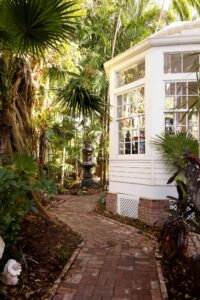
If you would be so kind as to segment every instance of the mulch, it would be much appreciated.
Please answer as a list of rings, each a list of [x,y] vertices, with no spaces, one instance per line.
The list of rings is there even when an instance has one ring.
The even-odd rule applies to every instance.
[[[79,236],[73,232],[70,228],[65,225],[57,225],[44,221],[41,217],[30,214],[25,220],[20,235],[21,240],[19,240],[16,246],[11,249],[4,252],[4,256],[0,262],[0,270],[2,270],[7,260],[11,258],[15,259],[22,264],[22,272],[20,276],[19,285],[12,287],[5,286],[4,284],[0,283],[0,300],[23,300],[27,299],[42,300],[48,299],[48,296],[55,281],[59,276],[75,249],[81,240]]]

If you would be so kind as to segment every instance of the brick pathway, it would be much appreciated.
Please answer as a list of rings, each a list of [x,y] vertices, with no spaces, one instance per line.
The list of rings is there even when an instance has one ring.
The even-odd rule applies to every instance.
[[[84,246],[79,253],[73,264],[59,287],[53,300],[136,300],[162,300],[161,295],[154,253],[155,253],[154,243],[149,238],[138,233],[137,229],[122,224],[116,221],[102,217],[92,212],[99,194],[88,196],[62,196],[63,200],[54,207],[50,209],[53,214],[81,235],[84,241]]]

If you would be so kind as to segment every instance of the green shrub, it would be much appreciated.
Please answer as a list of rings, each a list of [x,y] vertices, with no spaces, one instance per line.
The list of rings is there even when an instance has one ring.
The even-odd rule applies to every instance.
[[[15,157],[12,165],[5,167],[0,167],[0,234],[3,238],[7,245],[15,243],[18,239],[18,233],[21,228],[21,225],[26,214],[31,211],[37,211],[34,200],[32,196],[32,191],[37,191],[47,193],[55,192],[55,184],[51,181],[49,181],[43,178],[41,179],[37,178],[37,165],[33,158],[25,154],[20,154]]]

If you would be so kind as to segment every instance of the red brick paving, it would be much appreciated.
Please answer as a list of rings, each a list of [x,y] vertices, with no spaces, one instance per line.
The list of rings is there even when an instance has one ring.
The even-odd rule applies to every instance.
[[[155,259],[155,246],[153,241],[149,238],[138,233],[137,229],[126,226],[114,220],[107,219],[92,212],[99,195],[99,194],[87,196],[62,196],[63,201],[58,202],[58,204],[50,209],[53,215],[55,215],[61,220],[81,235],[84,241],[84,245],[64,279],[62,281],[53,300],[162,300]]]

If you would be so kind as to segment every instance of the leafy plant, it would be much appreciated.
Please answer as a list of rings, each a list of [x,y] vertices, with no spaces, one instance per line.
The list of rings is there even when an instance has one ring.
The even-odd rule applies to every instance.
[[[89,88],[85,85],[87,84],[81,82],[81,78],[74,78],[69,81],[69,82],[63,89],[58,92],[58,99],[60,102],[62,107],[65,107],[69,113],[70,112],[73,116],[80,115],[87,117],[85,116],[91,116],[94,112],[100,115],[105,113],[104,112],[104,103],[102,99],[102,98],[91,92]]]
[[[45,179],[41,179],[41,180],[37,178],[37,166],[32,156],[25,154],[19,154],[14,157],[13,164],[9,166],[0,168],[0,234],[3,238],[7,244],[12,244],[16,242],[19,237],[18,234],[19,231],[24,218],[28,212],[32,211],[37,212],[37,206],[35,200],[33,196],[33,192],[51,193],[55,191],[55,184],[51,181]]]
[[[160,240],[163,251],[167,256],[172,257],[179,253],[183,253],[187,248],[187,238],[189,230],[186,218],[194,211],[188,209],[190,205],[187,192],[187,184],[183,181],[179,179],[176,179],[176,185],[178,194],[178,198],[169,197],[174,200],[177,207],[177,210],[170,210],[170,215],[164,224],[160,236]]]
[[[8,44],[10,40],[10,48],[23,55],[26,54],[30,54],[33,56],[39,56],[44,55],[44,51],[49,47],[57,50],[61,43],[66,42],[71,38],[75,32],[75,25],[76,23],[74,13],[76,10],[74,9],[75,1],[47,0],[33,0],[35,1],[27,0],[28,1],[20,0],[1,0],[1,11],[3,11],[3,16],[0,22],[0,28],[4,36],[0,39],[3,39],[3,46]]]
[[[173,134],[171,134],[163,132],[159,135],[158,135],[153,139],[152,144],[158,152],[166,165],[173,169],[175,169],[180,168],[178,169],[184,170],[185,169],[187,165],[187,161],[183,159],[184,157],[184,153],[187,152],[193,153],[194,155],[198,156],[198,151],[199,147],[197,139],[196,139],[189,133],[177,132]]]
[[[183,254],[187,247],[188,238],[188,234],[190,230],[200,230],[200,201],[199,197],[200,189],[200,185],[199,181],[200,175],[200,160],[196,157],[189,153],[185,153],[184,160],[187,164],[185,171],[185,179],[181,181],[178,177],[179,172],[180,174],[180,169],[168,180],[168,184],[171,183],[175,180],[178,194],[178,198],[167,197],[175,201],[176,206],[176,210],[170,210],[170,215],[164,224],[161,232],[160,239],[161,245],[163,250],[165,254],[171,257],[175,256],[177,254]]]

